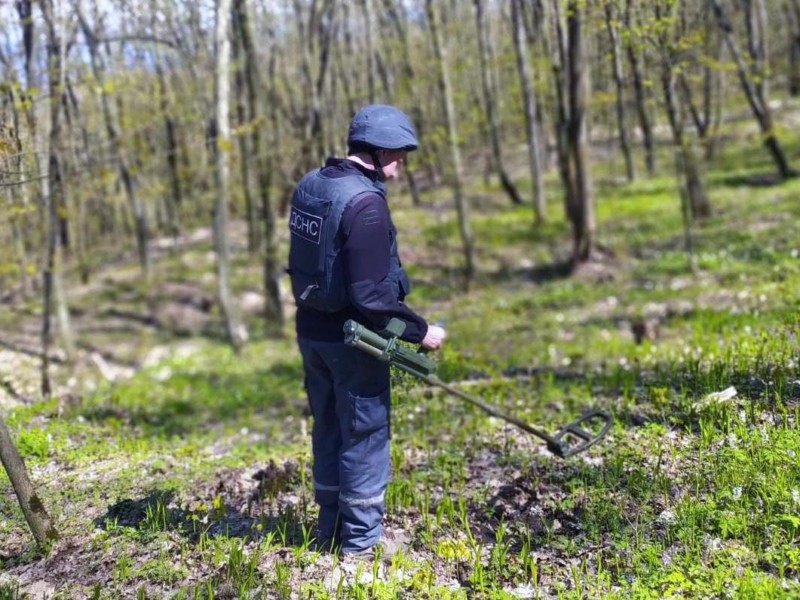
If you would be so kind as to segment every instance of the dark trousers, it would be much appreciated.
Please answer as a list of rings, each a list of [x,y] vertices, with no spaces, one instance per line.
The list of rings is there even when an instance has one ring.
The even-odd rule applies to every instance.
[[[389,366],[355,348],[336,342],[322,342],[299,337],[298,344],[303,358],[307,393],[314,420],[312,432],[313,468],[316,502],[320,505],[319,522],[320,538],[340,540],[342,552],[357,552],[373,546],[381,537],[381,523],[385,508],[384,498],[390,470],[389,434],[390,412],[390,389]]]

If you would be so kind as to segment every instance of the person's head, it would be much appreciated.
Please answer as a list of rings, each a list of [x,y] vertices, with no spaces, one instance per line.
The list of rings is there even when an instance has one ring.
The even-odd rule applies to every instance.
[[[407,152],[414,150],[418,147],[417,134],[411,119],[402,111],[392,106],[380,104],[373,104],[365,107],[358,111],[351,121],[348,136],[348,156],[369,157],[369,162],[379,173],[382,179],[392,179],[397,175],[399,167],[405,160]]]

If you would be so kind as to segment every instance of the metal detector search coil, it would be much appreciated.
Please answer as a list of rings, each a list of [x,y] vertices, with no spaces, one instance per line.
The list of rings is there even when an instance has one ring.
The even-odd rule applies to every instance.
[[[512,424],[546,442],[548,450],[557,456],[565,458],[584,451],[602,439],[609,431],[613,423],[613,418],[607,411],[595,410],[585,414],[569,423],[552,435],[513,416],[506,414],[496,407],[443,382],[435,374],[437,363],[421,351],[416,352],[398,341],[405,329],[405,323],[398,319],[392,318],[384,331],[377,333],[352,320],[348,320],[344,326],[344,343],[359,349],[383,362],[386,362],[448,392],[480,408],[489,414]]]

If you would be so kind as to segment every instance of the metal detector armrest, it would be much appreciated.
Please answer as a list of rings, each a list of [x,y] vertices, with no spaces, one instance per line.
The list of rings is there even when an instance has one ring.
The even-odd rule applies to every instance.
[[[436,369],[436,362],[425,355],[414,351],[398,342],[399,337],[405,329],[405,323],[399,319],[393,318],[384,330],[376,333],[352,320],[348,320],[344,326],[344,343],[359,349],[383,362],[387,362],[391,365],[424,379],[433,375]]]

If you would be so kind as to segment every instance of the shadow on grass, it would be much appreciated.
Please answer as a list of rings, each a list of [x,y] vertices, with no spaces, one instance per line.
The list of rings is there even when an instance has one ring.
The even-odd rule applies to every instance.
[[[241,507],[230,496],[223,500],[221,496],[206,498],[202,508],[194,509],[184,509],[175,504],[175,491],[156,489],[139,499],[123,499],[110,506],[105,514],[93,520],[95,527],[109,531],[130,528],[145,537],[164,532],[175,532],[192,544],[199,544],[210,539],[219,538],[257,540],[270,536],[285,547],[300,547],[309,541],[307,533],[313,531],[313,524],[295,505],[287,504],[279,509],[264,512],[256,492]]]
[[[772,172],[770,173],[735,173],[722,176],[716,179],[716,183],[723,186],[730,187],[771,187],[778,186],[786,182],[778,173]]]
[[[541,284],[570,278],[574,273],[574,264],[570,261],[558,261],[527,267],[520,267],[512,265],[503,265],[492,271],[480,271],[476,273],[469,285],[469,289],[478,288],[487,285],[501,285],[505,283],[517,285],[521,282]],[[467,284],[464,269],[460,267],[435,267],[414,278],[413,284],[418,298],[435,299],[451,298],[455,296],[466,295]]]
[[[492,273],[487,273],[481,274],[478,278],[480,282],[488,282],[493,284],[497,284],[506,281],[527,281],[532,283],[541,284],[566,279],[573,275],[576,267],[572,261],[567,260],[538,265],[528,268],[502,268]]]

